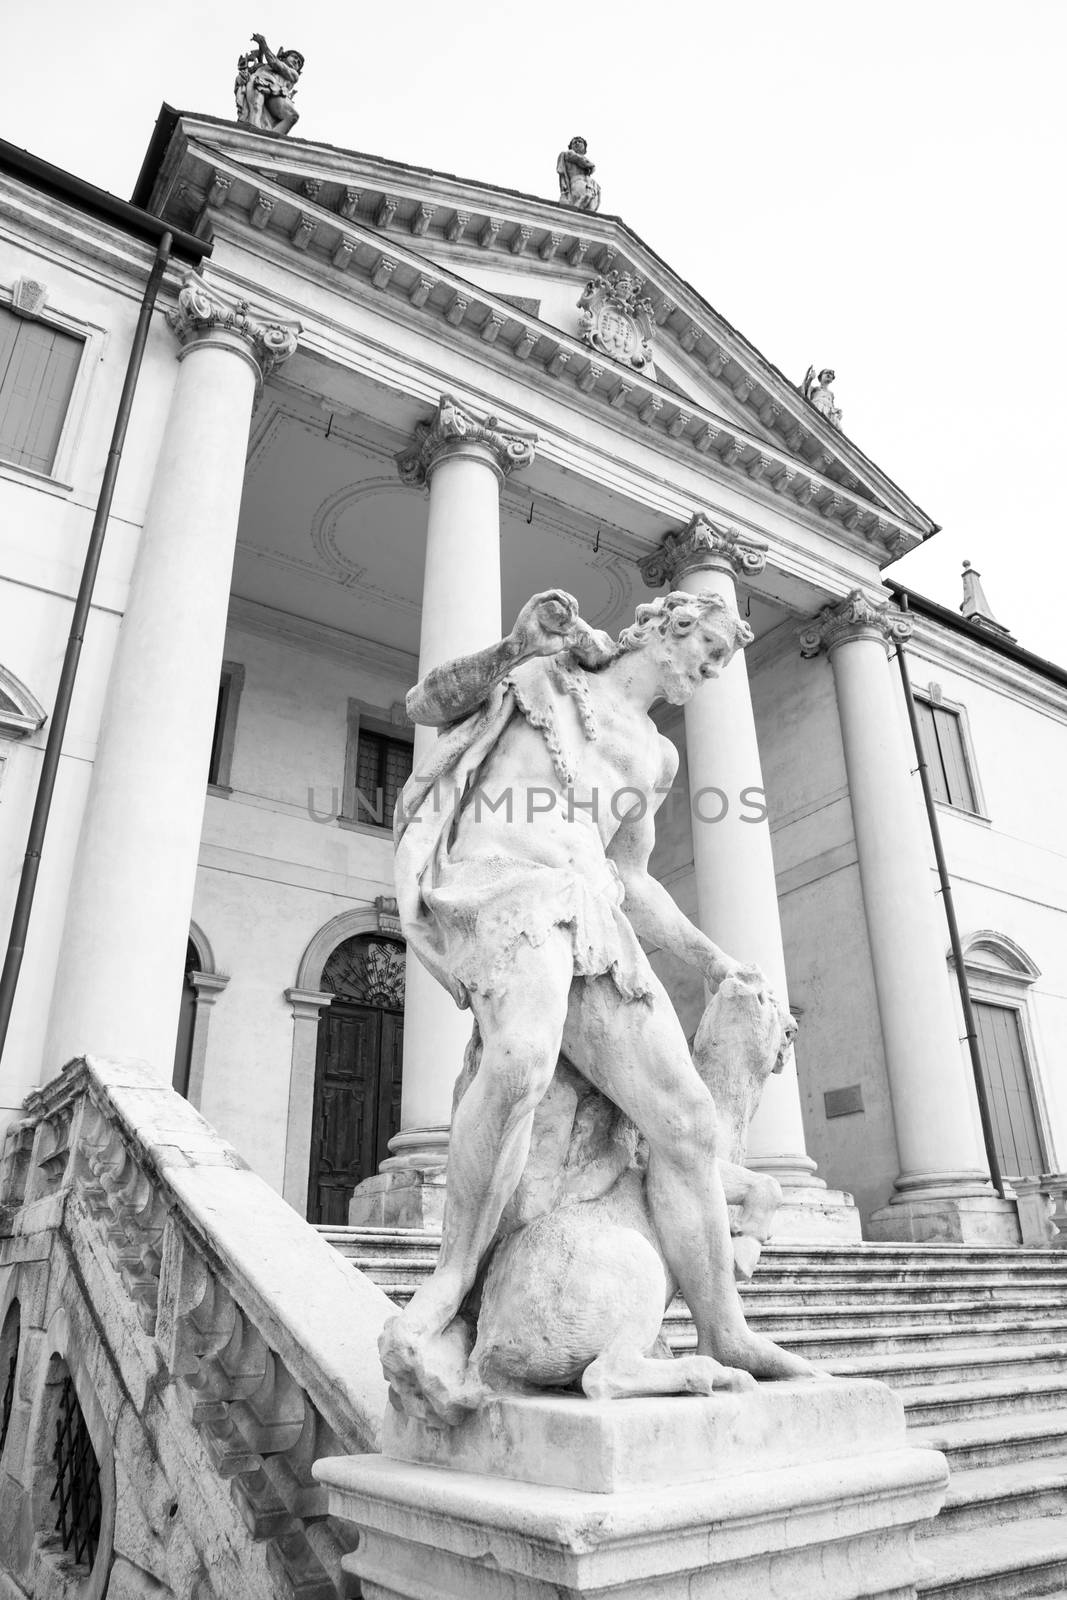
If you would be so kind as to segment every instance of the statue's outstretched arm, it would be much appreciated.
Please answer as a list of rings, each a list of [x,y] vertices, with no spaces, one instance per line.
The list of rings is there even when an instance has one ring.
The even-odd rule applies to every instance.
[[[407,715],[418,725],[443,726],[464,718],[483,705],[494,687],[518,664],[533,657],[553,655],[570,648],[577,649],[588,663],[609,659],[615,648],[608,637],[595,631],[579,617],[577,600],[563,590],[551,590],[536,595],[523,607],[510,634],[505,639],[474,654],[449,661],[430,671],[406,696]]]
[[[625,889],[624,910],[636,932],[651,943],[666,949],[703,974],[708,983],[717,988],[728,975],[743,970],[741,964],[727,955],[685,916],[667,890],[648,873],[648,864],[655,840],[654,813],[671,787],[677,771],[677,754],[672,750],[665,763],[654,803],[624,821],[612,841],[608,853],[615,864]]]

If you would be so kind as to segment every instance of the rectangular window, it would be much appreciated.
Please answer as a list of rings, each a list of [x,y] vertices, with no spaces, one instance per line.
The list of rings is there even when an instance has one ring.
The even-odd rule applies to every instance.
[[[395,739],[361,728],[358,735],[355,769],[355,793],[351,816],[354,821],[391,827],[396,802],[413,767],[413,748],[410,741]]]
[[[959,711],[915,697],[915,702],[923,754],[926,762],[935,800],[972,813],[979,813],[968,764]]]
[[[81,339],[42,323],[17,316],[5,307],[0,307],[0,458],[45,474],[52,470],[83,347]]]

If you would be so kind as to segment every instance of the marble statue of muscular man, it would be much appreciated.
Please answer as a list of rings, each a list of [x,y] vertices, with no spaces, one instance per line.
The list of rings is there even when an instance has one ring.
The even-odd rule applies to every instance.
[[[525,1168],[535,1113],[563,1055],[632,1120],[648,1144],[647,1197],[662,1251],[693,1313],[700,1353],[723,1367],[767,1378],[807,1375],[811,1367],[747,1328],[735,1283],[727,1207],[716,1160],[716,1106],[693,1064],[680,1022],[637,937],[673,952],[702,973],[713,991],[731,974],[760,986],[766,1005],[775,1005],[760,975],[725,956],[684,914],[648,870],[656,809],[674,781],[678,755],[648,715],[656,701],[683,704],[719,674],[752,633],[722,596],[676,593],[641,606],[617,644],[579,619],[577,601],[560,590],[531,598],[505,641],[431,671],[407,698],[412,719],[442,729],[431,758],[409,782],[397,810],[396,881],[406,938],[426,965],[474,1015],[482,1056],[455,1110],[450,1143],[445,1221],[438,1267],[401,1315],[389,1320],[379,1344],[384,1368],[398,1402],[415,1413],[449,1419],[480,1400],[474,1382],[463,1396],[465,1345],[457,1356],[457,1318]],[[441,785],[449,785],[455,803],[442,805]]]

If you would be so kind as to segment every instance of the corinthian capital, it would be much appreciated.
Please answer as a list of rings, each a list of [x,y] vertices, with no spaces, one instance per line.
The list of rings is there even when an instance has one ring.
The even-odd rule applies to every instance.
[[[692,572],[711,568],[728,569],[736,576],[754,576],[763,571],[766,563],[767,546],[742,534],[736,528],[715,526],[701,513],[696,513],[685,528],[667,534],[656,551],[639,563],[642,576],[650,588],[666,584],[673,589],[681,577]]]
[[[865,639],[880,642],[888,653],[891,642],[903,642],[912,634],[912,623],[890,602],[876,603],[857,588],[838,604],[824,607],[817,620],[800,633],[801,655],[811,657],[825,650],[829,653],[845,642]]]
[[[247,302],[229,302],[194,274],[188,274],[179,292],[177,307],[166,314],[168,323],[185,351],[197,345],[214,342],[223,343],[249,358],[262,378],[268,377],[273,369],[296,351],[300,324],[264,321],[250,314]]]
[[[412,442],[396,458],[399,475],[405,483],[421,486],[426,483],[434,467],[444,456],[460,453],[474,445],[488,454],[490,464],[504,477],[513,470],[529,466],[533,462],[537,433],[511,429],[502,425],[497,417],[480,418],[462,407],[449,395],[440,398],[434,418],[416,425]]]

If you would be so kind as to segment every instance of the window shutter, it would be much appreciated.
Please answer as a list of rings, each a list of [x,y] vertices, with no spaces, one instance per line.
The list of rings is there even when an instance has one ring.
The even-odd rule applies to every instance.
[[[46,473],[52,469],[84,342],[79,339],[36,322],[19,319],[5,309],[0,309],[0,458]]]
[[[916,698],[914,703],[918,722],[922,752],[926,762],[934,800],[944,803],[949,802],[949,790],[934,723],[934,708],[926,702]]]
[[[967,767],[959,715],[955,712],[942,707],[931,707],[932,718],[946,778],[949,803],[972,812],[976,810],[973,789]]]

